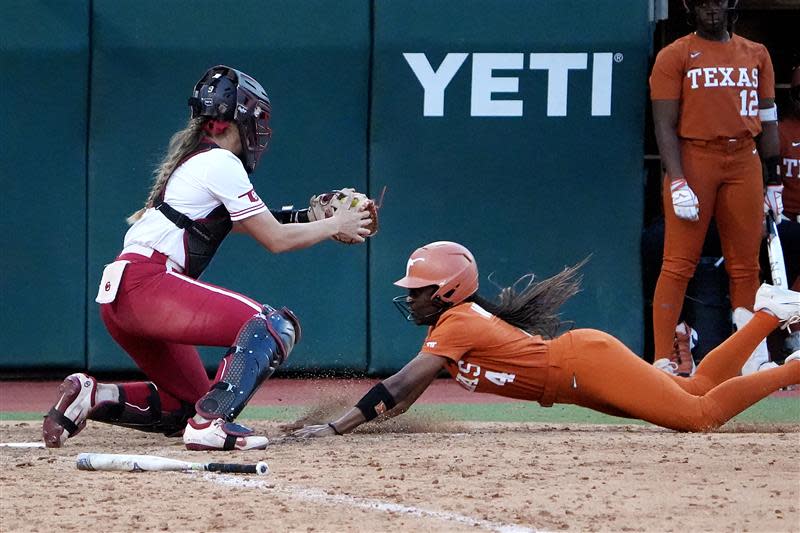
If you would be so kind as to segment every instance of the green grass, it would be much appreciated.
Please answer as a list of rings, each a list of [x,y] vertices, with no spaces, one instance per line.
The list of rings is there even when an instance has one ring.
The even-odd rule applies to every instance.
[[[557,405],[550,408],[544,408],[533,402],[528,403],[517,402],[511,403],[465,404],[435,404],[415,406],[409,411],[457,421],[522,422],[592,424],[646,424],[640,421],[609,416],[583,408],[569,405]],[[734,418],[735,423],[800,423],[800,401],[796,398],[766,398]],[[240,418],[252,420],[266,420],[283,422],[296,420],[306,412],[306,408],[302,406],[260,406],[246,408]],[[43,414],[36,412],[0,412],[0,421],[32,421],[41,420]]]

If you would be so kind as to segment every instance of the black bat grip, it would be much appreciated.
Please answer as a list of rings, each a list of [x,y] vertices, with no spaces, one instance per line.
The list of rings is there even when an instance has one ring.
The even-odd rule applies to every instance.
[[[257,473],[257,465],[253,464],[239,464],[217,463],[207,463],[207,470],[212,472],[233,473],[256,474]]]

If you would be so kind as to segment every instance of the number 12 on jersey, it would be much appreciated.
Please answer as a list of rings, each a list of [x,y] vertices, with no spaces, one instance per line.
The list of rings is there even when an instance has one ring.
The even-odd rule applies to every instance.
[[[757,90],[742,90],[740,93],[741,106],[740,113],[741,116],[756,116],[758,113],[758,105],[759,103]]]
[[[481,374],[481,370],[480,366],[470,363],[466,363],[460,360],[458,363],[459,373],[455,378],[463,387],[472,392],[475,390],[479,382]],[[514,381],[516,375],[504,372],[486,371],[482,375],[490,382],[497,386],[503,386]]]

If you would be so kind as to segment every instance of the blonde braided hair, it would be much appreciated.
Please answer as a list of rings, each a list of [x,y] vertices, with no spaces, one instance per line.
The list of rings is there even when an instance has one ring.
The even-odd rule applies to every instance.
[[[186,127],[174,134],[170,140],[167,152],[159,165],[153,173],[154,177],[152,186],[147,199],[143,207],[132,214],[126,220],[130,226],[140,219],[146,210],[154,205],[167,183],[170,177],[177,167],[186,156],[196,150],[201,140],[205,136],[204,125],[210,119],[207,117],[199,117],[190,119]]]

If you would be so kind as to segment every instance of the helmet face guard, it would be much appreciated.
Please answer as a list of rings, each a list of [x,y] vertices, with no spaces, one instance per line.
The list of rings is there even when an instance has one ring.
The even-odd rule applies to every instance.
[[[408,300],[408,296],[404,295],[393,297],[392,301],[394,305],[399,311],[408,322],[414,321],[414,316],[412,311]]]
[[[240,157],[248,173],[253,173],[262,154],[268,147],[271,137],[271,130],[269,126],[271,107],[269,98],[262,86],[254,79],[241,71],[221,65],[209,69],[196,85],[189,103],[192,118],[203,117],[233,122],[237,125],[242,143],[242,153]]]

